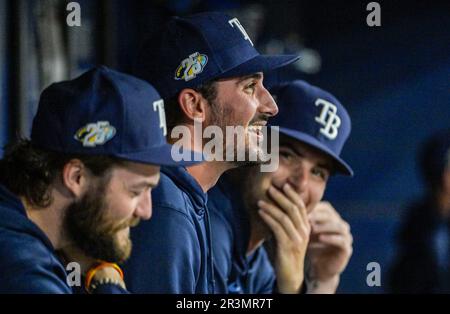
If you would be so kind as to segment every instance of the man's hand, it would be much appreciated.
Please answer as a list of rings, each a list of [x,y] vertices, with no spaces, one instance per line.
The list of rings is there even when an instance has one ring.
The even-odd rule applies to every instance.
[[[85,276],[88,271],[93,267],[98,264],[99,261],[93,258],[88,256],[76,246],[67,246],[61,250],[62,259],[63,258],[66,264],[71,262],[75,262],[80,265],[82,274]],[[92,281],[96,281],[111,280],[118,283],[125,290],[125,284],[119,273],[115,268],[111,266],[107,266],[102,268],[95,272],[94,276]]]
[[[347,265],[353,250],[352,248],[353,238],[350,231],[350,227],[348,223],[344,221],[330,203],[326,202],[319,202],[309,215],[311,227],[311,239],[308,247],[307,256],[307,262],[308,266],[306,272],[307,280],[309,284],[308,293],[334,293],[339,283],[340,275]]]
[[[311,230],[307,215],[306,207],[297,193],[286,183],[281,190],[272,185],[267,192],[273,203],[269,203],[261,200],[258,203],[260,216],[273,232],[276,242],[276,247],[274,265],[277,278],[278,289],[280,293],[299,293],[304,279],[304,266],[305,256]]]
[[[63,248],[59,251],[59,254],[63,259],[66,264],[73,262],[75,262],[79,264],[81,269],[81,274],[85,275],[89,269],[93,266],[99,262],[95,259],[86,255],[85,253],[76,246],[74,245],[70,245]]]

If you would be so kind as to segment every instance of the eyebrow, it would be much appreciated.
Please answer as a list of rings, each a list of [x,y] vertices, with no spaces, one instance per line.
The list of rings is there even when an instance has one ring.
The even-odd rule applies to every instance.
[[[301,157],[304,157],[304,155],[294,147],[291,143],[285,142],[284,143],[280,143],[280,146],[285,146],[291,150],[297,155]]]
[[[158,180],[155,182],[143,182],[128,186],[130,188],[134,189],[149,188],[153,188],[157,186],[159,182],[159,177]]]
[[[286,146],[290,149],[297,155],[300,157],[305,158],[305,155],[300,151],[295,148],[291,143],[286,142],[284,143],[279,144],[282,145]],[[329,163],[325,162],[318,162],[316,165],[327,170],[331,173],[333,172],[333,165]]]
[[[258,72],[259,73],[255,73],[248,75],[244,75],[246,76],[239,77],[238,82],[237,80],[236,85],[238,85],[244,81],[250,79],[262,79],[263,77],[262,73]]]

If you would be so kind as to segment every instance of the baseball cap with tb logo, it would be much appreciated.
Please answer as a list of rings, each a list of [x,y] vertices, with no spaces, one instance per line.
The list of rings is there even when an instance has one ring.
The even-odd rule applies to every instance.
[[[270,125],[275,126],[279,126],[279,132],[312,146],[329,156],[335,161],[337,171],[343,174],[353,176],[353,170],[340,156],[343,147],[351,132],[351,120],[346,110],[340,102],[331,94],[317,87],[300,80],[294,81],[274,86],[271,90],[279,106],[279,114],[269,120]]]

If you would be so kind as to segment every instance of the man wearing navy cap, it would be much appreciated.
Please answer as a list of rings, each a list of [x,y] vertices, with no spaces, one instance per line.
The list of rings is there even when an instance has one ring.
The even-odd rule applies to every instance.
[[[420,147],[418,158],[418,167],[421,171],[424,188],[423,195],[421,195],[404,209],[404,217],[397,235],[397,246],[393,264],[389,272],[389,291],[395,293],[450,293],[450,158],[450,129],[445,129],[434,133],[424,141]]]
[[[126,293],[122,272],[117,264],[126,260],[130,254],[131,246],[128,229],[151,217],[151,189],[157,185],[159,178],[159,165],[174,165],[171,156],[171,145],[167,144],[159,111],[160,96],[148,83],[127,75],[116,72],[105,67],[98,67],[73,80],[53,84],[44,90],[41,96],[37,113],[33,121],[31,140],[22,139],[6,148],[4,156],[0,163],[0,293],[70,293],[81,290],[84,281],[87,292],[95,293]]]
[[[277,113],[278,109],[272,97],[263,84],[263,73],[296,61],[298,56],[263,56],[256,51],[250,38],[238,20],[225,14],[208,12],[194,15],[184,18],[174,17],[165,25],[158,38],[152,38],[145,43],[137,63],[137,75],[153,84],[165,99],[169,142],[177,142],[176,130],[181,126],[194,136],[186,144],[197,151],[204,151],[205,143],[195,140],[195,124],[200,121],[200,138],[206,128],[216,126],[225,132],[226,126],[241,126],[244,130],[246,156],[251,153],[259,154],[260,150],[254,139],[261,138],[261,129],[269,118]],[[215,289],[211,231],[207,206],[207,192],[217,181],[221,174],[227,170],[250,162],[234,159],[243,150],[231,149],[226,141],[224,154],[234,158],[227,161],[216,159],[188,168],[161,169],[161,185],[153,192],[154,202],[154,218],[132,231],[134,250],[126,266],[126,282],[131,291],[141,293],[209,293],[220,292]]]
[[[216,285],[221,291],[228,293],[334,293],[338,285],[340,273],[345,269],[352,252],[352,238],[348,225],[328,202],[321,202],[329,177],[335,173],[353,175],[352,170],[339,156],[351,129],[350,119],[346,111],[336,98],[324,91],[303,81],[295,81],[277,87],[272,91],[280,107],[280,113],[268,122],[273,126],[279,126],[280,138],[279,156],[279,168],[273,172],[262,172],[256,167],[233,170],[220,179],[219,183],[208,193],[214,241],[214,255],[217,266]],[[274,240],[272,265],[262,244],[273,236]]]

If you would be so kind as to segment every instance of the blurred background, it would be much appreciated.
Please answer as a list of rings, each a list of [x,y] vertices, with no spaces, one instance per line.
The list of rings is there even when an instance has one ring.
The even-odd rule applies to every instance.
[[[342,155],[356,171],[353,179],[336,177],[330,181],[326,197],[350,223],[354,237],[354,253],[349,265],[342,277],[339,293],[388,293],[388,272],[396,252],[396,237],[406,204],[422,195],[424,191],[416,162],[418,147],[430,134],[450,126],[450,1],[377,1],[381,8],[381,27],[369,27],[366,22],[368,1],[356,1],[274,0],[270,1],[202,0],[133,1],[129,0],[78,0],[81,11],[81,26],[67,26],[67,0],[0,0],[0,147],[19,135],[29,135],[32,118],[36,110],[40,92],[52,82],[75,77],[95,64],[101,63],[125,72],[132,72],[135,57],[142,39],[158,31],[159,26],[171,15],[183,15],[204,11],[225,11],[239,18],[261,53],[297,53],[302,56],[299,62],[270,76],[267,81],[283,79],[303,79],[333,93],[348,108],[353,124],[352,135]],[[377,262],[381,268],[381,286],[367,286],[366,279],[369,272],[365,267],[371,262]]]

